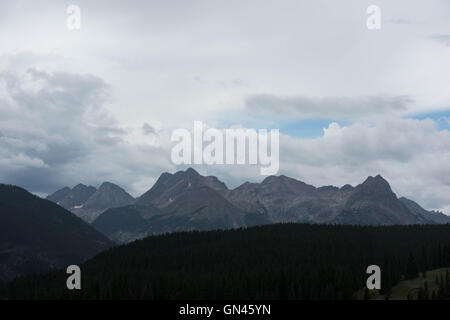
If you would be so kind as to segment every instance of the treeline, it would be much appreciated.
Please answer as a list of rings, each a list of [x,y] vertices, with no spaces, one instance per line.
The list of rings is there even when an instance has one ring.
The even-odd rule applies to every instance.
[[[0,287],[0,298],[5,299],[334,299],[352,299],[355,292],[364,287],[367,279],[366,268],[370,265],[379,265],[382,273],[382,294],[389,294],[390,289],[402,279],[416,277],[427,270],[450,266],[450,225],[392,226],[388,227],[293,224],[281,224],[234,230],[201,232],[184,232],[151,237],[111,249],[101,253],[81,266],[82,274],[82,290],[69,291],[66,287],[66,275],[64,271],[53,271],[46,274],[21,278]]]

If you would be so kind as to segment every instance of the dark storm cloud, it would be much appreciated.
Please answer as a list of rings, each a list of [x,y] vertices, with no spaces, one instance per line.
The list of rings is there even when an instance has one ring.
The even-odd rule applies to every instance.
[[[155,163],[153,171],[161,170],[162,162],[159,158],[166,154],[160,149],[149,146],[143,147],[131,146],[125,142],[126,132],[105,109],[104,105],[109,99],[109,87],[102,79],[88,74],[82,75],[63,72],[50,73],[35,69],[29,69],[24,73],[4,72],[0,73],[0,89],[2,116],[0,120],[0,181],[22,186],[34,192],[47,193],[65,185],[73,185],[79,182],[98,184],[103,180],[114,180],[131,189],[130,185],[137,176],[136,172],[145,175],[150,170],[145,168],[145,160]],[[140,154],[130,158],[126,156],[136,153]]]

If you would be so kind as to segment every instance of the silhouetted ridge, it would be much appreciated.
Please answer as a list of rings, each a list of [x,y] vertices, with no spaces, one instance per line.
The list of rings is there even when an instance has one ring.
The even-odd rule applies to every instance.
[[[40,272],[56,267],[64,267],[71,264],[78,264],[99,252],[111,246],[112,242],[73,214],[49,200],[45,200],[33,195],[20,187],[0,185],[0,281],[9,280],[17,276],[35,272]]]

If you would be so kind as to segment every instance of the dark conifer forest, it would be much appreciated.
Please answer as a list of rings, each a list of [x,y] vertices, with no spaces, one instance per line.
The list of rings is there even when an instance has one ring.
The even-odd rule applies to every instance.
[[[290,224],[279,224],[236,230],[174,233],[150,237],[104,251],[82,265],[82,289],[70,291],[66,288],[67,275],[64,270],[55,270],[45,274],[29,276],[17,279],[0,287],[0,299],[225,299],[353,299],[355,292],[366,286],[366,268],[370,265],[379,265],[382,273],[382,293],[389,295],[389,289],[401,280],[415,277],[426,270],[450,266],[450,225],[378,226],[357,226]],[[442,287],[441,298],[445,298],[445,279],[437,279]]]

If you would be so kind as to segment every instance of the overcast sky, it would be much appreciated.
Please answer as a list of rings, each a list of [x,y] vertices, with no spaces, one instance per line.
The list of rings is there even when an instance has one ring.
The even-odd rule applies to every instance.
[[[428,209],[440,209],[450,215],[450,1],[352,0],[291,1],[215,0],[139,1],[0,1],[0,182],[20,185],[33,192],[44,195],[66,185],[71,187],[80,182],[97,186],[104,180],[118,183],[136,197],[150,188],[163,171],[175,172],[178,168],[170,161],[170,134],[176,128],[192,128],[194,119],[222,129],[237,125],[249,128],[280,128],[280,174],[285,174],[316,186],[362,183],[368,175],[382,174],[389,182],[397,195],[411,198]],[[247,180],[262,181],[258,166],[199,166],[199,173],[216,175],[231,188]],[[81,8],[81,30],[71,30],[66,27],[67,7],[73,3]],[[381,30],[369,30],[366,25],[368,6],[374,4],[381,8]]]

